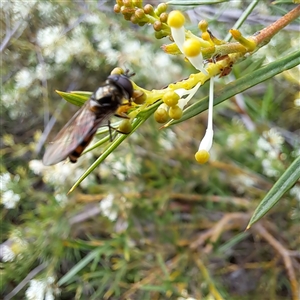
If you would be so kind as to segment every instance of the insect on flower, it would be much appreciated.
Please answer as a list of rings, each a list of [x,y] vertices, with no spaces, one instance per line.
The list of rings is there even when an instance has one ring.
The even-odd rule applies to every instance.
[[[131,76],[127,74],[116,74],[108,76],[106,80],[92,95],[70,120],[61,130],[49,145],[43,157],[43,165],[53,165],[69,157],[71,162],[75,163],[83,151],[91,141],[98,128],[113,115],[122,104],[123,97],[129,100],[133,97],[133,86],[129,78]]]

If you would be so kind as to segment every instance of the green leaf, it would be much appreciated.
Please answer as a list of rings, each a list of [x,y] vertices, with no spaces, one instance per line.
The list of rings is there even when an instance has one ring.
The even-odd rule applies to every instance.
[[[68,92],[64,92],[58,91],[56,90],[57,93],[68,102],[77,106],[82,106],[90,97],[92,93],[93,92],[84,92],[80,91]]]
[[[252,12],[253,10],[259,2],[259,0],[252,0],[239,18],[234,25],[233,27],[232,25],[232,29],[237,29],[241,27],[241,26],[247,19]],[[225,41],[229,42],[231,40],[232,36],[229,32],[225,38]]]
[[[290,69],[300,64],[300,49],[291,54],[273,62],[253,72],[242,77],[235,81],[228,84],[220,90],[215,92],[214,102],[214,106],[228,99],[233,96],[246,90],[260,83],[269,79],[282,72]],[[195,116],[204,111],[208,109],[208,95],[193,104],[186,109],[184,111],[182,118],[178,120],[173,120],[167,124],[168,126],[176,124],[182,122]]]
[[[91,252],[77,264],[66,274],[58,281],[58,286],[60,286],[66,283],[71,281],[77,273],[85,267],[93,260],[98,256],[101,255],[102,252],[105,251],[105,247],[100,247],[102,248],[98,248]]]
[[[250,235],[250,232],[242,232],[236,235],[218,248],[217,251],[218,253],[223,254],[231,249],[236,245],[245,239]]]
[[[286,192],[299,180],[300,176],[300,155],[289,167],[282,175],[267,194],[263,200],[262,200],[252,216],[248,225],[247,228],[248,229],[256,222],[262,218],[281,198],[285,192]]]
[[[290,4],[295,3],[300,3],[295,1],[295,0],[276,0],[278,1],[273,1],[272,4],[273,5],[283,4],[292,3]]]

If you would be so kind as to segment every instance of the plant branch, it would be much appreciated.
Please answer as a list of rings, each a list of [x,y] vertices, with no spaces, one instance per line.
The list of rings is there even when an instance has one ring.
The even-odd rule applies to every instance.
[[[267,43],[268,43],[271,38],[290,23],[294,20],[300,16],[300,4],[281,18],[265,28],[258,32],[258,34],[251,37],[255,40],[259,47],[261,47]]]
[[[291,286],[292,294],[292,299],[294,300],[298,300],[299,287],[296,276],[292,260],[290,256],[290,251],[288,250],[278,241],[265,229],[265,227],[258,223],[253,226],[252,225],[252,229],[269,243],[279,254],[282,258],[289,278]]]

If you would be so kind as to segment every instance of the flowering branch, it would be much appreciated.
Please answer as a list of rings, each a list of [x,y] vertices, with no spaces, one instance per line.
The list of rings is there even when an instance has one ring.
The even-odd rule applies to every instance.
[[[185,18],[181,12],[177,11],[166,14],[167,4],[161,3],[155,8],[148,4],[142,7],[142,1],[126,1],[118,0],[114,10],[118,13],[122,13],[125,19],[142,26],[148,23],[152,24],[157,38],[168,36],[175,42],[171,44],[163,46],[163,50],[169,54],[184,54],[195,68],[200,71],[181,81],[169,84],[166,88],[149,91],[132,82],[134,91],[132,106],[121,106],[122,113],[127,113],[128,118],[121,122],[119,131],[131,134],[149,117],[153,114],[157,122],[164,123],[163,129],[174,123],[173,120],[178,120],[182,117],[184,108],[193,97],[197,91],[207,80],[211,80],[209,103],[209,120],[206,134],[200,145],[195,157],[198,162],[203,163],[208,160],[213,137],[212,113],[213,101],[213,77],[218,75],[222,77],[228,74],[234,64],[241,61],[264,45],[281,29],[300,15],[300,5],[271,25],[250,37],[246,38],[237,30],[230,31],[236,42],[227,42],[217,39],[208,29],[208,25],[206,21],[199,22],[198,27],[202,33],[200,37],[184,29]],[[121,135],[111,145],[78,180],[72,188],[70,192],[102,162],[127,136]]]
[[[227,42],[217,39],[208,29],[208,23],[205,21],[200,21],[198,27],[202,33],[200,38],[184,28],[185,18],[183,14],[179,11],[171,11],[167,16],[166,11],[167,7],[166,4],[161,4],[155,9],[150,5],[146,5],[143,10],[140,1],[138,6],[135,6],[135,1],[117,1],[115,8],[115,12],[123,12],[124,18],[140,25],[147,23],[153,24],[154,29],[158,38],[168,35],[174,42],[174,43],[162,47],[167,54],[177,55],[183,53],[193,66],[201,72],[195,74],[191,74],[188,79],[175,83],[170,84],[167,88],[159,91],[153,90],[150,92],[135,86],[148,96],[144,106],[131,113],[130,117],[135,117],[138,113],[161,98],[163,102],[158,108],[154,115],[158,122],[165,123],[169,117],[174,120],[180,119],[182,115],[182,110],[197,91],[200,86],[210,79],[211,83],[209,102],[209,121],[205,136],[200,144],[199,149],[195,156],[197,161],[202,163],[207,161],[209,157],[208,151],[211,147],[213,134],[212,118],[213,96],[213,77],[217,75],[224,76],[229,74],[233,65],[247,57],[269,42],[274,35],[300,15],[300,5],[298,6],[279,20],[252,36],[247,38],[243,36],[239,30],[231,29],[230,32],[236,42]],[[163,127],[169,126],[172,120],[166,123]],[[204,68],[204,59],[209,63]]]

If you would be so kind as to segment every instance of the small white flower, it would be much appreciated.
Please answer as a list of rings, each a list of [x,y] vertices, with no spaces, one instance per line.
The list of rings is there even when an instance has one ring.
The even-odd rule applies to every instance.
[[[38,8],[39,12],[40,15],[44,17],[48,17],[52,15],[54,11],[55,7],[51,2],[47,2],[39,1],[37,8]]]
[[[111,221],[115,221],[117,217],[117,213],[115,209],[114,211],[113,204],[114,196],[113,194],[109,194],[109,195],[100,201],[99,205],[101,210],[103,214],[104,215],[110,219]]]
[[[72,54],[67,47],[62,46],[62,47],[57,48],[55,52],[55,63],[58,64],[62,64],[68,61],[68,60]]]
[[[34,6],[37,1],[38,0],[32,0],[30,1],[9,1],[12,5],[13,14],[12,15],[13,19],[16,20],[20,18],[21,17],[22,19],[26,19],[27,17],[31,12],[32,7]]]
[[[275,169],[274,168],[271,161],[267,159],[264,159],[262,162],[263,170],[266,175],[270,177],[277,177],[279,175],[279,171]]]
[[[257,146],[261,149],[267,152],[271,150],[272,150],[272,146],[271,145],[265,138],[261,137],[260,137],[257,142]]]
[[[233,148],[234,149],[238,147],[245,141],[246,137],[246,135],[241,133],[239,134],[233,134],[228,137],[227,141],[227,145],[229,148]]]
[[[29,167],[34,173],[34,174],[38,175],[42,174],[43,170],[44,172],[45,167],[42,162],[41,160],[31,160],[29,163]]]
[[[1,247],[1,257],[4,263],[5,262],[9,262],[13,261],[16,255],[15,254],[11,249],[9,246],[5,245]]]
[[[46,287],[46,283],[43,281],[33,279],[33,280],[30,281],[30,285],[25,294],[27,299],[30,300],[44,300],[45,291]]]
[[[20,198],[21,197],[17,194],[15,194],[12,190],[8,190],[4,192],[3,191],[1,202],[4,205],[6,209],[11,209],[15,208],[16,204],[19,202]]]
[[[52,27],[47,27],[43,29],[39,29],[37,35],[37,42],[41,47],[46,48],[46,47],[51,46],[55,43],[61,38],[62,34],[62,30],[61,26],[54,26]]]
[[[35,75],[37,79],[42,80],[51,78],[53,74],[52,68],[49,64],[43,63],[38,63],[35,70]]]
[[[54,300],[55,299],[53,293],[53,291],[49,289],[46,291],[45,298],[45,300]]]
[[[7,188],[8,185],[11,181],[10,173],[6,172],[6,173],[0,175],[0,191],[2,192],[6,190],[7,190],[8,186]]]
[[[263,133],[263,136],[269,140],[270,144],[276,147],[276,146],[280,146],[279,147],[284,143],[284,139],[279,131],[275,128],[272,128],[268,131]]]
[[[197,300],[194,298],[189,296],[187,290],[183,289],[185,290],[182,290],[181,295],[182,297],[177,298],[177,300]]]
[[[89,24],[93,24],[97,25],[101,23],[100,16],[96,14],[89,14],[87,18],[86,17],[85,22]]]
[[[298,201],[300,202],[300,186],[295,185],[294,187],[290,189],[289,194],[290,192],[290,195],[294,196],[297,200]]]
[[[294,103],[295,107],[300,107],[300,98],[298,98],[294,100]]]
[[[273,149],[267,152],[268,159],[269,158],[271,160],[277,159],[279,154],[277,150],[275,149]]]
[[[30,87],[30,86],[35,78],[34,77],[32,73],[29,69],[25,68],[23,68],[17,73],[15,77],[16,83],[16,88],[22,88],[26,89],[26,88]]]
[[[63,205],[68,202],[68,198],[66,194],[64,193],[60,194],[57,194],[55,195],[55,199],[59,204]]]
[[[58,289],[54,290],[52,286],[55,280],[53,276],[49,276],[48,278],[42,280],[38,280],[34,279],[30,281],[30,285],[25,294],[27,299],[28,300],[55,300],[54,293],[58,295],[60,291]]]

